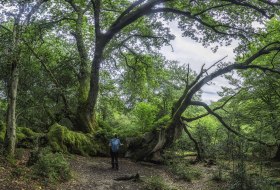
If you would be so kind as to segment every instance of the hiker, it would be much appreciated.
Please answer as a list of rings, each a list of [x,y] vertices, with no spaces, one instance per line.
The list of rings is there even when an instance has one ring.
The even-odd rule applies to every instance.
[[[117,135],[118,134],[114,134],[114,138],[111,139],[109,144],[110,148],[111,161],[112,165],[112,169],[116,168],[118,171],[118,153],[120,145],[122,145]]]

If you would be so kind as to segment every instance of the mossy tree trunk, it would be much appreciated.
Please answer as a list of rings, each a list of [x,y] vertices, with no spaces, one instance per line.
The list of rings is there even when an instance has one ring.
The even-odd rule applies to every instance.
[[[7,118],[7,126],[5,138],[5,154],[8,156],[14,157],[16,141],[16,104],[18,85],[19,77],[18,64],[15,60],[12,64],[10,84],[9,83],[8,94],[8,99]]]
[[[88,109],[88,96],[90,81],[90,60],[88,55],[88,51],[85,45],[83,33],[83,19],[84,15],[90,8],[91,4],[89,4],[84,8],[79,6],[72,1],[67,1],[71,6],[77,14],[77,18],[75,20],[75,28],[72,34],[76,40],[76,44],[79,55],[80,61],[79,66],[78,80],[79,84],[77,96],[78,100],[77,108],[74,120],[74,124],[75,130],[84,132],[89,133],[93,132],[96,128],[96,124],[94,114],[89,113],[87,107]]]
[[[7,98],[8,100],[6,124],[7,123],[5,138],[5,155],[7,156],[14,157],[16,141],[16,103],[18,86],[19,78],[19,65],[20,53],[19,48],[20,28],[20,24],[19,26],[20,21],[23,11],[23,7],[21,7],[19,12],[15,18],[14,23],[12,34],[12,50],[10,58],[11,62],[9,66],[11,70],[10,77],[8,83],[8,94]]]

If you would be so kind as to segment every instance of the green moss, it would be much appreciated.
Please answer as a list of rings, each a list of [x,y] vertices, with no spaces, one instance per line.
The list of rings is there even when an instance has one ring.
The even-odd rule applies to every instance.
[[[50,129],[47,135],[51,146],[55,151],[63,152],[67,152],[79,154],[84,155],[95,155],[98,149],[98,146],[94,143],[94,139],[90,134],[86,134],[78,132],[72,131],[65,127],[58,124],[54,124]]]
[[[40,136],[40,133],[37,133],[33,131],[29,128],[25,127],[17,127],[17,142],[21,141],[22,140],[27,138],[34,139]]]

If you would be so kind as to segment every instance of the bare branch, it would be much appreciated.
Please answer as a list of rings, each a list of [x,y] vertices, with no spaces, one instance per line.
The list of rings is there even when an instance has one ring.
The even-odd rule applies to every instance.
[[[204,73],[204,68],[205,64],[203,64],[201,68],[200,72],[196,77],[194,81],[192,81],[192,83],[187,87],[190,89],[200,80]]]
[[[214,67],[214,66],[222,61],[229,56],[226,56],[224,57],[213,64],[208,68],[207,68],[205,72],[209,71],[210,69]]]
[[[187,122],[191,122],[202,118],[209,115],[210,113],[208,112],[206,113],[205,113],[201,115],[191,118],[188,118],[181,116],[182,120],[186,121]],[[242,89],[240,90],[236,93],[230,97],[225,101],[224,101],[222,105],[219,106],[212,109],[214,111],[216,111],[220,109],[225,110],[223,109],[226,104],[238,94],[239,94]]]
[[[276,146],[274,145],[268,144],[260,140],[254,138],[250,138],[245,136],[237,131],[233,129],[224,121],[222,117],[209,108],[210,107],[206,104],[202,102],[197,101],[193,101],[189,103],[192,105],[201,106],[205,108],[205,110],[207,110],[211,115],[215,116],[226,129],[236,135],[247,140],[247,141],[260,143],[260,144],[271,147]]]

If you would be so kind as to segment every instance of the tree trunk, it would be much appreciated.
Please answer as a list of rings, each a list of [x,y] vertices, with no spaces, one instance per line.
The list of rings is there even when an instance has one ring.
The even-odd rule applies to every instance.
[[[76,26],[75,33],[73,34],[76,40],[77,48],[79,54],[80,60],[80,66],[78,79],[79,83],[78,94],[78,103],[75,121],[75,125],[74,125],[76,130],[84,132],[89,133],[94,131],[96,127],[96,123],[94,115],[90,114],[88,111],[88,107],[87,103],[90,83],[90,62],[86,48],[84,42],[83,34],[82,32],[83,16],[84,12],[80,10],[80,12],[78,12],[78,17],[76,21]]]
[[[15,18],[13,30],[12,46],[12,50],[10,58],[11,62],[10,64],[11,70],[10,77],[8,83],[8,94],[7,98],[8,102],[7,108],[6,125],[7,125],[6,129],[5,140],[4,145],[5,149],[4,151],[6,156],[13,157],[14,157],[16,142],[16,102],[18,86],[19,76],[19,70],[18,66],[20,55],[19,47],[18,47],[20,35],[19,32],[20,28],[19,24],[21,16],[21,15],[23,11],[22,7],[21,7],[19,12],[16,18]]]
[[[6,156],[9,156],[14,157],[16,141],[16,101],[17,95],[18,79],[19,81],[18,74],[18,67],[16,63],[15,62],[12,66],[12,70],[9,88],[8,91],[8,99],[7,118],[7,127],[5,137],[5,152]]]

